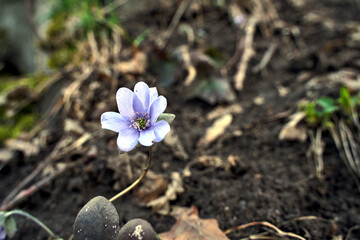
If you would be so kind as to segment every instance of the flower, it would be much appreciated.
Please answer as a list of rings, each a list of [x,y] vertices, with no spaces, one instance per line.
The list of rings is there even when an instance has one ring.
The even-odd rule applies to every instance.
[[[134,92],[127,88],[121,88],[116,92],[116,97],[119,113],[115,112],[106,112],[102,114],[101,119],[102,128],[114,131],[119,133],[117,140],[118,148],[122,151],[126,152],[131,150],[139,143],[144,146],[152,146],[154,142],[159,142],[163,140],[170,130],[169,124],[165,120],[157,121],[159,117],[164,111],[167,105],[167,101],[165,97],[159,96],[156,87],[149,88],[147,84],[143,82],[138,82],[134,88]]]
[[[1,225],[0,228],[0,240],[5,240],[7,235],[6,234],[4,227]]]

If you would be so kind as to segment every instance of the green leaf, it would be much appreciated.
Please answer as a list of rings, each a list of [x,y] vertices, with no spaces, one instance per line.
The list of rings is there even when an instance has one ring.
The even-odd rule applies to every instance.
[[[9,216],[5,218],[4,224],[4,228],[7,235],[8,236],[11,238],[14,237],[15,234],[17,230],[16,225],[15,219],[11,216]]]
[[[316,100],[316,102],[322,109],[324,113],[330,114],[338,110],[339,108],[340,107],[336,106],[334,98],[324,97]]]
[[[136,37],[133,42],[133,45],[137,47],[138,46],[139,46],[144,39],[149,35],[150,35],[151,31],[150,29],[146,29],[146,30]]]
[[[306,106],[305,108],[305,112],[308,119],[309,118],[316,117],[316,111],[315,106],[313,102],[309,102]]]
[[[0,211],[0,226],[3,225],[6,217],[6,212],[4,211]]]
[[[166,121],[169,125],[172,123],[175,118],[175,115],[170,113],[162,113],[157,120],[157,122],[161,121],[162,120]]]
[[[353,108],[352,101],[350,94],[346,87],[342,87],[340,90],[340,96],[338,100],[339,104],[341,105],[342,109],[343,110],[345,114],[351,114]]]

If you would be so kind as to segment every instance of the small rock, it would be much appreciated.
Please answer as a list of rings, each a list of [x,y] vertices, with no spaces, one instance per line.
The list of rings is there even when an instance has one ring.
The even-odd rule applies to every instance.
[[[119,228],[119,217],[116,209],[110,201],[105,198],[101,196],[97,196],[89,201],[79,212],[75,220],[73,234],[74,232],[74,240],[99,240],[97,239],[116,240],[120,238],[118,238]]]
[[[157,235],[152,227],[150,223],[145,220],[139,218],[128,221],[123,227],[122,227],[119,233],[119,240],[158,240]]]

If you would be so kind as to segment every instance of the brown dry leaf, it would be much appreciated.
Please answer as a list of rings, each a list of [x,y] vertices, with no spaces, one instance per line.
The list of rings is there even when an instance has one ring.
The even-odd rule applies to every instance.
[[[213,142],[220,136],[224,133],[227,127],[231,125],[233,118],[231,114],[225,114],[220,118],[216,120],[212,126],[207,129],[204,137],[199,140],[198,145],[203,147],[207,147],[208,146]]]
[[[150,170],[149,170],[146,176],[143,181],[143,183],[135,193],[143,202],[149,202],[156,199],[162,195],[166,190],[168,186],[168,180],[164,179],[164,177]]]
[[[207,114],[207,119],[210,121],[220,117],[227,114],[239,114],[243,113],[243,109],[240,104],[236,104],[238,103],[234,104],[233,104],[227,107],[220,106],[216,108],[212,111]]]
[[[188,177],[189,177],[193,174],[191,172],[191,168],[194,164],[198,163],[202,164],[203,167],[211,167],[228,169],[229,164],[224,162],[219,156],[213,155],[203,155],[199,157],[190,162],[184,169],[183,172],[183,176]]]
[[[207,239],[216,240],[228,240],[227,236],[220,230],[218,226],[218,222],[214,219],[200,219],[198,216],[198,209],[193,206],[187,211],[182,214],[177,220],[177,221],[170,231],[163,233],[159,234],[159,237],[163,240],[209,240]]]
[[[259,106],[264,104],[265,103],[265,99],[264,96],[259,96],[255,97],[253,101],[254,103],[255,104]]]
[[[306,128],[298,127],[297,125],[301,120],[305,118],[305,113],[303,112],[298,112],[290,116],[290,121],[284,126],[280,132],[279,136],[279,140],[297,140],[301,142],[305,142],[307,138],[307,135]]]
[[[44,169],[41,174],[43,177],[56,174],[56,172],[63,170],[67,167],[68,164],[64,163],[58,163],[55,165],[51,165],[51,164],[46,166]]]
[[[13,150],[17,150],[23,152],[26,157],[34,156],[38,155],[38,154],[40,150],[40,146],[37,144],[32,142],[26,141],[19,139],[9,139],[5,141],[5,145],[8,149]]]
[[[138,51],[134,53],[134,57],[130,60],[128,61],[120,62],[118,65],[118,70],[123,74],[142,74],[144,73],[147,66],[147,56],[144,52],[140,51]]]
[[[64,128],[65,132],[72,132],[76,134],[81,135],[85,132],[81,125],[79,121],[68,118],[66,120],[65,118]]]
[[[165,215],[169,214],[170,210],[170,204],[169,202],[176,199],[178,194],[179,194],[185,191],[182,185],[182,179],[179,173],[177,172],[172,172],[171,177],[171,182],[168,186],[168,188],[165,193],[166,194],[152,201],[147,204],[148,207],[152,207],[153,211],[159,214]]]

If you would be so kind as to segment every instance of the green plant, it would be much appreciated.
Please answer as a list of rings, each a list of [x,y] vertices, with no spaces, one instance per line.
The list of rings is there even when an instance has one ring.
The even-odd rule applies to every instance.
[[[0,235],[3,235],[5,239],[7,235],[10,238],[14,237],[15,233],[16,235],[17,229],[16,222],[13,216],[16,215],[22,216],[27,218],[35,223],[47,232],[52,240],[63,240],[55,234],[41,221],[35,217],[28,213],[21,210],[13,210],[11,211],[0,211]]]
[[[317,176],[321,179],[323,168],[323,155],[324,145],[321,139],[322,131],[329,131],[338,150],[341,156],[360,190],[360,153],[357,146],[360,144],[360,125],[358,119],[357,107],[360,105],[360,95],[358,92],[356,95],[352,96],[346,87],[341,87],[339,93],[339,97],[336,99],[328,97],[322,97],[308,103],[300,109],[305,112],[306,117],[306,121],[311,128],[310,135],[311,142],[310,151],[313,155],[316,163],[316,168]]]

